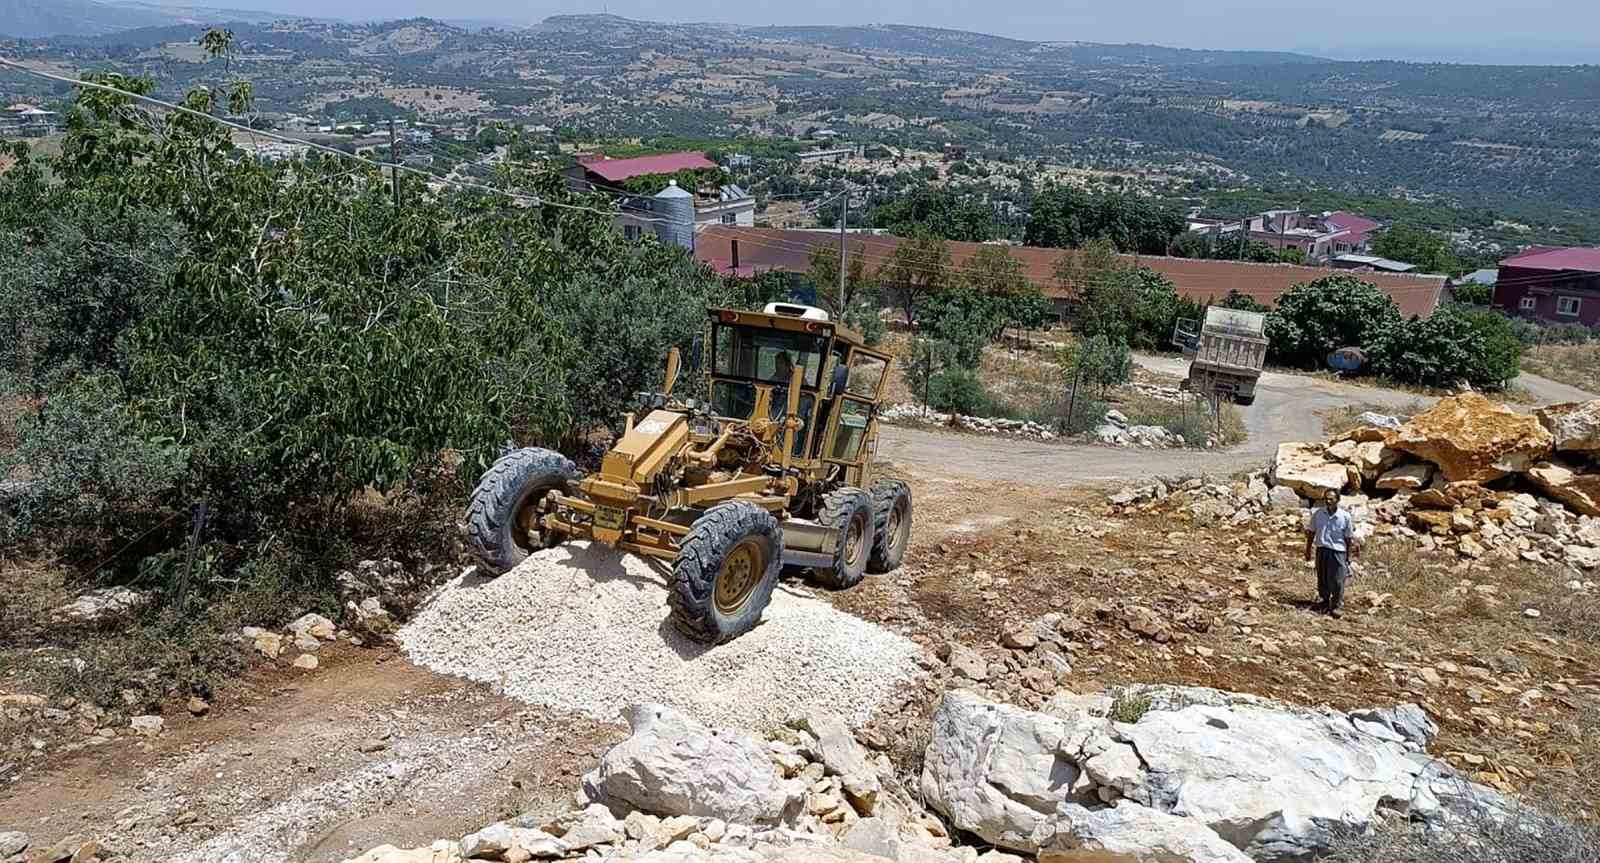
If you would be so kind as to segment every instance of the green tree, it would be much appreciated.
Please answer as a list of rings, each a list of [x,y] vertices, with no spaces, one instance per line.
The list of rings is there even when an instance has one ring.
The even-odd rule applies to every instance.
[[[1230,309],[1265,313],[1271,311],[1271,307],[1260,303],[1250,296],[1242,293],[1235,289],[1230,289],[1218,305]]]
[[[1386,331],[1401,319],[1399,309],[1390,297],[1356,276],[1340,273],[1293,286],[1278,298],[1275,310],[1267,316],[1266,333],[1271,342],[1270,353],[1277,363],[1304,368],[1320,368],[1329,353],[1341,347],[1366,345],[1379,331]]]
[[[1460,263],[1456,258],[1447,239],[1441,234],[1403,224],[1396,224],[1380,234],[1373,244],[1373,253],[1390,259],[1412,264],[1427,273],[1453,274],[1460,272]]]
[[[1052,188],[1035,199],[1024,234],[1025,245],[1058,248],[1077,248],[1095,240],[1108,240],[1118,251],[1165,255],[1171,242],[1184,230],[1184,218],[1177,210],[1164,207],[1144,198],[1120,194],[1095,195],[1071,188]]]
[[[896,197],[888,203],[872,208],[869,213],[869,222],[874,227],[887,230],[890,234],[907,237],[917,234],[929,234],[945,240],[977,242],[986,242],[999,236],[999,227],[993,209],[982,203],[971,200],[950,189],[920,185],[909,194]]]
[[[913,330],[917,327],[920,307],[926,299],[944,290],[952,284],[953,278],[950,254],[946,241],[930,233],[919,232],[897,243],[890,260],[876,271],[875,280],[883,289],[893,295]]]
[[[1069,386],[1075,377],[1081,385],[1097,386],[1103,398],[1110,387],[1125,383],[1130,379],[1133,365],[1131,352],[1128,344],[1102,334],[1091,337],[1064,351],[1061,358],[1066,382]]]
[[[1464,304],[1478,306],[1488,306],[1492,301],[1495,286],[1474,282],[1464,282],[1449,289],[1455,301]]]
[[[1497,312],[1455,304],[1442,306],[1429,317],[1394,321],[1374,334],[1367,347],[1373,371],[1404,382],[1437,387],[1448,387],[1463,379],[1477,388],[1499,388],[1518,374],[1524,346],[1511,320]]]

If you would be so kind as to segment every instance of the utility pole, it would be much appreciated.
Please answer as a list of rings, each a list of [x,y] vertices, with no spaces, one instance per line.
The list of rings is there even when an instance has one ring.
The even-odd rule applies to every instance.
[[[400,175],[399,167],[400,159],[395,122],[392,117],[388,121],[388,127],[390,143],[391,179],[394,206],[399,209],[401,200]]]
[[[849,210],[849,194],[848,189],[843,194],[841,200],[842,211],[840,221],[839,248],[840,257],[838,290],[839,294],[839,319],[843,319],[846,308],[846,288],[847,270],[846,247],[846,233]]]

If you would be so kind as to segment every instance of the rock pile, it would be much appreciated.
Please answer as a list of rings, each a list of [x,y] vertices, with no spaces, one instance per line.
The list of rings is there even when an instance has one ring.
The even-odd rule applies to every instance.
[[[1114,409],[1106,413],[1104,422],[1093,431],[1093,438],[1101,443],[1114,446],[1154,448],[1182,447],[1186,445],[1185,437],[1173,433],[1161,426],[1139,425],[1130,425],[1127,416]]]
[[[52,845],[34,846],[27,834],[16,831],[0,831],[0,860],[4,863],[98,863],[109,856],[98,842],[77,837],[69,837]]]
[[[517,861],[598,859],[646,863],[824,861],[839,863],[1022,863],[1015,855],[956,847],[941,821],[924,811],[896,778],[886,756],[870,754],[853,736],[841,716],[824,712],[811,714],[762,739],[745,732],[709,728],[663,705],[637,705],[627,712],[633,735],[606,753],[597,768],[585,776],[573,810],[553,817],[524,816],[499,822],[455,841],[443,840],[413,851],[381,846],[346,863],[460,863],[467,860]]]
[[[861,746],[839,715],[815,712],[764,737],[705,726],[662,705],[637,705],[627,712],[633,735],[607,753],[584,781],[571,810],[551,816],[525,815],[419,849],[376,848],[346,863],[460,863],[464,861],[599,860],[650,863],[801,861],[857,863],[1021,863],[1023,854],[1042,860],[1185,860],[1211,863],[1306,860],[1330,850],[1336,837],[1390,817],[1437,829],[1468,813],[1504,811],[1507,800],[1425,755],[1437,726],[1415,705],[1339,713],[1207,689],[1147,686],[1088,695],[1057,694],[1037,712],[1009,706],[968,690],[947,691],[935,711],[920,773],[907,788],[885,756]],[[984,852],[958,842],[969,833],[993,848]]]
[[[355,646],[362,646],[361,637],[350,631],[338,629],[332,621],[322,615],[309,613],[294,621],[282,632],[268,630],[252,626],[243,627],[239,634],[239,641],[264,659],[275,661],[293,654],[292,667],[304,670],[314,670],[320,664],[317,655],[324,643],[343,639]]]
[[[879,415],[880,419],[892,423],[935,425],[954,428],[973,433],[1011,436],[1044,441],[1054,440],[1059,436],[1048,427],[1037,422],[999,418],[989,418],[945,413],[907,403],[888,406]]]
[[[1357,522],[1357,536],[1403,537],[1426,549],[1447,549],[1467,559],[1525,560],[1536,563],[1563,563],[1581,572],[1600,568],[1600,467],[1589,460],[1600,451],[1600,402],[1551,406],[1525,415],[1471,393],[1441,400],[1437,406],[1402,423],[1388,417],[1365,415],[1368,423],[1321,443],[1281,443],[1271,466],[1241,482],[1218,484],[1193,481],[1176,490],[1160,483],[1120,491],[1109,499],[1114,506],[1128,508],[1162,501],[1164,506],[1188,511],[1198,523],[1245,524],[1283,512],[1286,525],[1330,490],[1339,492]]]

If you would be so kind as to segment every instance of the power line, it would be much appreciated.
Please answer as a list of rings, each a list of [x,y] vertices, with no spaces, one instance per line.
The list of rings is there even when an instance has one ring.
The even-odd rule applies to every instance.
[[[611,218],[619,213],[581,205],[547,200],[539,196],[525,194],[470,181],[450,180],[425,170],[392,162],[385,162],[348,153],[335,147],[270,131],[260,130],[181,105],[92,81],[80,80],[32,68],[5,57],[0,57],[0,66],[40,78],[110,93],[203,119],[223,126],[287,144],[302,146],[337,157],[349,159],[376,169],[410,173],[444,185],[502,196],[536,207],[548,206],[568,210],[586,212]]]

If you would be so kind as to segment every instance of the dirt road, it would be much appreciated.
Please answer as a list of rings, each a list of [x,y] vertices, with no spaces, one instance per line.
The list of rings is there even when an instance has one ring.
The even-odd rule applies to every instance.
[[[886,427],[879,443],[879,455],[908,470],[932,470],[958,473],[975,478],[1027,482],[1053,486],[1095,484],[1162,475],[1225,475],[1262,466],[1282,440],[1313,440],[1322,436],[1322,411],[1355,403],[1402,407],[1426,399],[1407,393],[1341,383],[1312,377],[1268,372],[1259,381],[1255,405],[1242,409],[1249,436],[1244,444],[1216,451],[1131,449],[1089,445],[1067,445],[1029,442],[1006,438],[965,435],[906,427]],[[1138,363],[1151,371],[1183,376],[1187,362],[1178,358],[1139,356]]]

